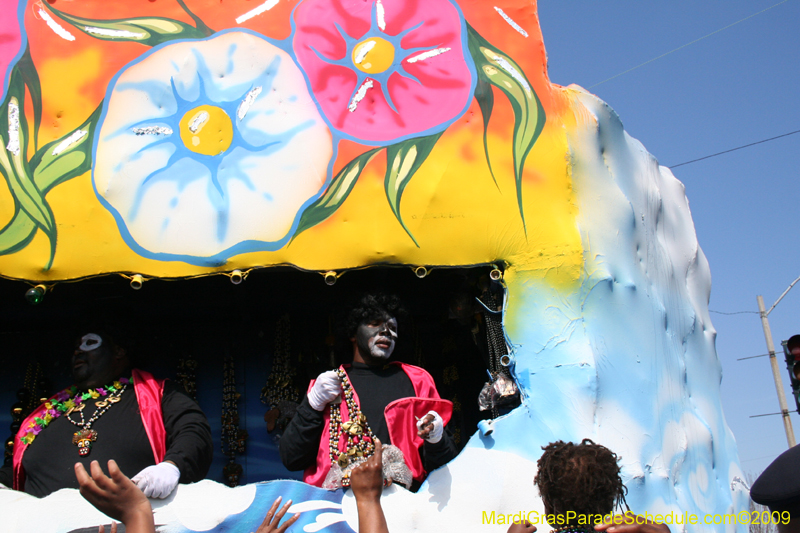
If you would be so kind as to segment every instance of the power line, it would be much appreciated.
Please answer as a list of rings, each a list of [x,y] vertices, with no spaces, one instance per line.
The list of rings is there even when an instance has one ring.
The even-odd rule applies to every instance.
[[[742,460],[740,460],[740,463],[750,462],[767,458],[775,458],[778,456],[775,454],[771,454],[766,456],[748,459]]]
[[[709,310],[710,313],[713,313],[725,315],[748,314],[759,314],[759,312],[757,311],[749,311],[727,312],[722,312],[713,310]]]
[[[706,156],[696,159],[688,161],[675,165],[664,165],[670,168],[675,168],[695,162],[718,156],[724,154],[728,153],[748,147],[763,143],[784,137],[798,133],[800,133],[800,130],[796,130],[791,132],[752,143]]]
[[[764,357],[766,356],[770,356],[771,354],[767,353],[769,354],[761,354],[759,355],[746,357],[742,358],[738,358],[737,361],[747,360],[748,359]]]
[[[609,78],[605,80],[588,87],[590,89],[598,86],[630,72],[648,64],[689,46],[729,28],[756,16],[782,4],[787,2],[789,0],[783,0],[775,4],[749,16],[697,39],[656,57]]]

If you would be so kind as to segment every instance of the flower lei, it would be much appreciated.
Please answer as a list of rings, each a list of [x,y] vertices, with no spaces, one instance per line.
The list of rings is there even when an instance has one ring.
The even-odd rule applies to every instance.
[[[25,435],[19,440],[28,446],[33,442],[37,435],[53,421],[63,415],[70,413],[85,401],[91,399],[95,399],[115,392],[131,382],[132,378],[123,377],[109,385],[88,390],[81,394],[74,385],[63,390],[43,404],[43,410],[29,424]]]
[[[374,435],[368,424],[365,416],[355,402],[353,388],[345,371],[341,367],[336,371],[342,384],[344,399],[347,405],[349,421],[342,423],[340,403],[330,404],[330,416],[329,431],[330,435],[329,448],[329,456],[332,464],[337,464],[342,470],[342,486],[347,488],[350,484],[348,466],[354,466],[355,462],[366,459],[374,453]],[[346,439],[346,452],[340,452],[339,448],[340,434]]]

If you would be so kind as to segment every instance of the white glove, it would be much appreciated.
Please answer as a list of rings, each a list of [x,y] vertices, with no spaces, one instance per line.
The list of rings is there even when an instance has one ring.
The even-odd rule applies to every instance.
[[[328,404],[332,402],[335,398],[341,394],[342,390],[342,386],[337,373],[334,371],[328,371],[319,375],[308,395],[308,400],[311,407],[318,411],[323,411]]]
[[[423,417],[416,422],[417,429],[420,431],[425,423],[425,418],[429,415],[433,416],[433,421],[431,422],[432,428],[429,433],[427,438],[423,439],[432,444],[438,443],[442,437],[444,429],[444,423],[442,417],[435,411],[431,410]]]
[[[174,465],[167,462],[163,462],[156,465],[150,466],[144,469],[131,479],[143,493],[146,497],[163,499],[170,495],[178,485],[180,477],[180,470]]]

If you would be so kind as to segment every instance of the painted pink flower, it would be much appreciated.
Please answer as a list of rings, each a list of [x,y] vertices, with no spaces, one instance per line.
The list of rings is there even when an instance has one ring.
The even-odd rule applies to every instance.
[[[4,16],[0,18],[0,100],[4,96],[5,88],[3,84],[8,77],[8,72],[12,67],[25,47],[25,40],[22,34],[20,21],[22,17],[23,10],[19,6],[20,2],[13,0],[4,5]],[[23,5],[27,2],[21,2]]]
[[[295,11],[294,52],[308,79],[313,95],[330,125],[346,137],[370,144],[383,145],[409,138],[440,132],[462,114],[470,104],[476,81],[475,68],[467,48],[466,24],[457,6],[449,0],[303,0]]]

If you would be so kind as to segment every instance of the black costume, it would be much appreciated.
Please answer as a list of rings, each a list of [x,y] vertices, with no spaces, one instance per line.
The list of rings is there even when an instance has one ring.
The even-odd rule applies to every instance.
[[[386,406],[394,400],[415,396],[415,389],[407,374],[398,366],[390,365],[373,367],[362,363],[353,362],[347,372],[353,388],[358,394],[361,410],[374,434],[385,444],[391,444],[384,414]],[[325,413],[312,409],[306,396],[298,408],[296,414],[285,430],[280,442],[280,453],[283,464],[290,470],[301,470],[315,463],[325,423]],[[451,435],[445,430],[440,441],[434,444],[425,442],[421,450],[422,459],[426,470],[430,471],[445,464],[456,456],[457,451]]]
[[[79,461],[89,470],[90,462],[97,459],[105,472],[108,460],[114,459],[124,474],[131,478],[155,462],[154,454],[139,413],[139,404],[132,386],[120,396],[120,400],[91,425],[99,433],[88,456],[79,456],[78,447],[72,444],[72,436],[79,428],[62,416],[54,420],[41,431],[26,451],[22,461],[26,474],[24,492],[42,498],[62,488],[79,488],[73,465]],[[192,483],[205,478],[212,460],[213,448],[209,424],[203,412],[196,403],[167,380],[165,384],[161,405],[165,430],[167,436],[165,461],[173,461],[181,473],[180,483]],[[0,483],[11,488],[13,474],[11,466],[0,468]],[[95,411],[94,400],[87,400],[83,418],[88,421]],[[72,413],[71,420],[80,420],[78,413]]]

